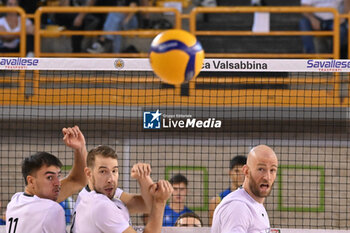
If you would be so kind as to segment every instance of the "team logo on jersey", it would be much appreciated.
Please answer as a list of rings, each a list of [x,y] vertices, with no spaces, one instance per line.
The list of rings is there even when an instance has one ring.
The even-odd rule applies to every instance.
[[[162,113],[158,112],[160,111],[158,110],[155,112],[144,112],[143,115],[143,128],[146,129],[160,129],[161,127],[161,117]]]

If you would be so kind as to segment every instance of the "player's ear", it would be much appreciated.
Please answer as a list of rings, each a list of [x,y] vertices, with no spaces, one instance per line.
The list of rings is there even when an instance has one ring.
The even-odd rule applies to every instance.
[[[35,178],[33,176],[29,175],[26,177],[26,179],[28,186],[33,186]]]
[[[89,178],[91,178],[92,174],[92,172],[90,168],[89,167],[85,167],[84,171],[86,176]]]
[[[244,174],[246,177],[249,173],[249,168],[247,164],[245,164],[242,168]]]

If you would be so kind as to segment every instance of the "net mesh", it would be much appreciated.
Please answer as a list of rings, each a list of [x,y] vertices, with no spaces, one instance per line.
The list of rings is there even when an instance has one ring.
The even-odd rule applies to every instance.
[[[348,110],[348,65],[338,66],[329,61],[328,66],[318,64],[312,60],[206,60],[203,70],[196,80],[180,86],[172,86],[161,82],[154,76],[146,59],[29,59],[25,62],[14,59],[2,58],[0,62],[0,178],[2,213],[14,192],[23,191],[24,185],[20,167],[23,158],[38,151],[46,151],[58,156],[64,165],[63,170],[67,174],[73,162],[73,152],[63,144],[61,129],[68,126],[78,125],[86,137],[88,150],[102,143],[115,148],[119,156],[120,171],[119,186],[126,192],[139,192],[137,182],[130,178],[130,167],[137,162],[151,163],[153,180],[168,179],[177,173],[182,173],[189,181],[186,205],[200,216],[205,226],[209,226],[209,201],[229,186],[229,161],[236,155],[246,155],[253,146],[266,143],[276,151],[280,165],[273,191],[265,203],[272,227],[278,228],[331,229],[348,229],[350,200]],[[142,215],[137,215],[133,217],[133,225],[143,225]],[[158,112],[162,114],[158,121],[152,122],[153,114]],[[66,203],[69,218],[69,207],[73,205],[75,196]]]

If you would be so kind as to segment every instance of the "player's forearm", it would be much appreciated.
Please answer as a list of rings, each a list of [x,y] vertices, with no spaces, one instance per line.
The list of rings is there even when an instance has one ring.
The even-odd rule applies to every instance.
[[[149,191],[150,187],[153,183],[153,181],[150,176],[146,176],[146,177],[141,178],[138,180],[140,187],[141,191],[141,195],[143,199],[144,203],[145,210],[147,210],[144,212],[149,213],[151,210],[152,206],[153,198]]]
[[[144,230],[144,233],[160,233],[161,231],[163,220],[164,211],[166,203],[166,201],[157,201],[155,200],[151,203],[153,203],[150,215],[149,220]]]
[[[86,166],[87,151],[85,146],[82,147],[82,148],[74,150],[74,161],[73,166],[69,175],[69,178],[78,184],[80,184],[83,188],[87,183],[87,178],[84,172],[84,170]]]
[[[55,201],[59,202],[63,201],[67,198],[80,190],[85,186],[87,185],[87,178],[84,172],[84,170],[86,166],[86,160],[87,152],[85,147],[82,149],[78,150],[76,149],[74,153],[74,163],[72,168],[71,171],[68,176],[61,181],[61,190],[59,194],[58,199]]]

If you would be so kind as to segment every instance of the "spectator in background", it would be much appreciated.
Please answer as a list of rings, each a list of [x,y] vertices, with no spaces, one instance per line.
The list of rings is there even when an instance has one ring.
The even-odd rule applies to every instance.
[[[128,13],[112,12],[107,15],[107,18],[104,24],[103,29],[105,31],[117,31],[135,29],[139,27],[138,22],[139,21],[135,13]],[[100,53],[107,52],[108,44],[112,43],[112,53],[120,53],[122,49],[122,35],[106,35],[100,37],[91,47],[86,50],[90,53]],[[139,0],[126,0],[124,1],[118,1],[118,6],[123,6],[136,7],[141,4],[142,5],[147,6],[149,2],[144,0],[140,3]],[[136,52],[138,51],[133,51]]]
[[[103,26],[107,14],[96,14],[76,13],[72,13],[64,14],[66,13],[55,14],[55,21],[58,25],[63,26],[70,30],[78,30],[76,31],[85,30],[101,30]],[[113,0],[60,0],[60,6],[115,6],[117,1]],[[76,36],[72,36],[72,45],[71,45],[73,53],[78,53],[83,51],[82,46],[84,37],[81,35]]]
[[[58,13],[60,14],[55,14],[55,21],[58,25],[63,26],[70,30],[83,30],[84,26],[84,25],[83,21],[80,26],[75,26],[74,23],[74,19],[77,17],[78,13],[68,13],[66,14],[62,13]],[[71,45],[72,51],[73,53],[77,53],[81,52],[81,46],[83,38],[83,36],[79,35],[77,36],[72,36],[71,39]],[[60,0],[60,6],[82,6],[82,4],[80,1],[68,0]]]
[[[0,32],[20,32],[21,28],[21,19],[19,15],[14,12],[9,12],[4,16],[0,18]],[[19,35],[1,35],[0,52],[5,53],[12,53],[19,52],[20,48],[20,40]],[[26,33],[27,31],[26,48],[27,56],[34,56],[33,51],[33,45],[34,41],[33,39],[34,27],[31,21],[28,18],[26,21]],[[14,7],[19,6],[19,2],[16,0],[8,0],[6,3],[6,7]]]
[[[180,215],[175,224],[176,227],[203,227],[203,223],[199,216],[196,214],[192,212],[187,212],[189,213],[185,213],[181,215]]]
[[[191,210],[185,206],[187,193],[188,182],[187,178],[183,175],[179,173],[179,174],[174,175],[169,181],[173,187],[174,191],[172,196],[168,205],[166,205],[164,215],[163,222],[163,226],[174,226],[176,221],[180,215],[185,213],[192,212],[192,210]]]
[[[84,0],[85,4],[82,5],[87,6],[116,6],[116,3],[119,1],[113,0]],[[91,15],[89,14],[83,13],[79,13],[74,19],[73,25],[76,27],[81,27],[83,24],[84,20],[86,16]],[[96,30],[101,30],[105,21],[107,13],[105,14],[100,14],[94,13],[93,16],[97,18],[98,21],[96,26]],[[69,1],[67,0],[62,0],[65,1]],[[69,0],[72,1],[74,2],[74,0]]]
[[[304,13],[303,17],[300,21],[300,31],[311,31],[316,30],[314,31],[325,30],[333,30],[333,14],[329,12],[317,12],[313,13]],[[350,8],[350,0],[301,0],[301,4],[304,6],[321,7],[326,7],[338,9],[337,10],[342,13],[348,13]],[[347,24],[345,19],[341,19],[340,31],[340,35],[341,51],[346,51],[347,39]],[[315,45],[313,36],[302,36],[303,45],[305,53],[316,53]],[[341,56],[344,57],[344,55]]]
[[[243,167],[246,163],[247,159],[246,157],[241,155],[237,155],[231,159],[228,173],[230,178],[231,184],[230,182],[230,187],[223,191],[217,196],[212,198],[209,203],[209,223],[211,226],[214,211],[216,207],[223,199],[225,197],[230,193],[235,190],[239,188],[243,184],[244,178],[244,174],[242,169]]]

